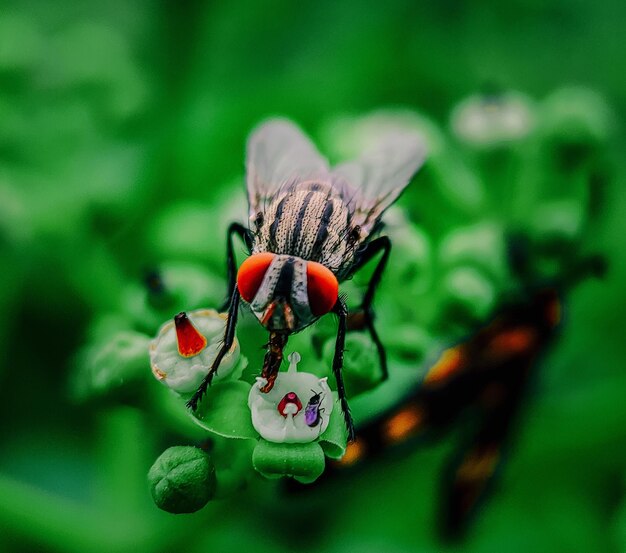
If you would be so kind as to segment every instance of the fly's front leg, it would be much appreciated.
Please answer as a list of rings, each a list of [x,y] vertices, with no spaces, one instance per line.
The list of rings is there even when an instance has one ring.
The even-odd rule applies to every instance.
[[[283,359],[283,351],[288,339],[288,335],[275,332],[271,332],[268,346],[268,350],[265,356],[262,372],[262,377],[267,380],[267,384],[259,389],[263,393],[268,393],[273,387]]]
[[[227,231],[227,270],[228,292],[227,298],[219,310],[221,312],[229,310],[232,295],[232,291],[236,285],[237,271],[237,266],[233,242],[233,235],[236,234],[244,241],[249,252],[252,246],[252,236],[250,230],[238,223],[231,223]]]
[[[332,368],[337,384],[337,390],[348,434],[348,441],[352,443],[355,439],[355,432],[352,418],[346,396],[345,391],[342,374],[343,360],[345,345],[345,338],[347,327],[348,311],[344,300],[339,298],[333,309],[339,320],[338,329]]]
[[[198,404],[210,385],[213,378],[216,373],[223,358],[230,350],[234,342],[240,297],[237,287],[233,286],[224,338],[223,343],[207,374],[196,391],[186,405],[194,411],[196,410]]]
[[[375,256],[382,251],[382,255],[371,277],[359,311],[350,315],[348,322],[348,330],[367,330],[376,347],[378,352],[383,380],[388,379],[388,369],[385,349],[374,326],[374,319],[375,317],[372,305],[375,292],[380,282],[390,254],[391,248],[391,242],[388,237],[383,236],[369,243],[358,261],[354,272],[357,271]]]

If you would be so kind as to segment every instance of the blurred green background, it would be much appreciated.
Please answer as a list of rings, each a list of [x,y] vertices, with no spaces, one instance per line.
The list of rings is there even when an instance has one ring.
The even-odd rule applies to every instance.
[[[544,1],[418,3],[406,1],[295,4],[286,2],[62,2],[26,0],[0,3],[0,411],[0,551],[219,551],[236,548],[263,551],[609,551],[626,551],[626,401],[624,308],[626,204],[623,116],[626,109],[625,40],[626,5],[622,2]],[[581,284],[569,298],[563,337],[542,363],[538,381],[496,491],[463,544],[444,546],[434,533],[439,470],[452,445],[448,441],[375,464],[319,493],[293,500],[261,481],[192,515],[173,516],[155,508],[146,485],[146,471],[165,446],[194,443],[167,425],[132,387],[110,398],[83,398],[71,383],[85,345],[123,329],[132,336],[103,355],[116,356],[142,332],[151,335],[168,316],[146,311],[141,294],[144,271],[166,263],[194,263],[181,278],[190,304],[217,305],[223,292],[224,229],[230,218],[244,219],[242,176],[246,135],[261,119],[278,114],[292,117],[335,157],[342,153],[337,121],[387,106],[403,106],[420,112],[447,136],[454,106],[487,86],[523,92],[540,104],[538,114],[557,116],[566,101],[550,95],[565,84],[589,87],[611,108],[606,112],[582,101],[583,132],[571,140],[575,157],[590,144],[609,185],[597,217],[575,237],[585,250],[605,252],[611,266],[605,281]],[[495,157],[458,144],[439,160],[436,178],[428,173],[414,187],[424,186],[400,202],[423,228],[425,242],[439,240],[447,228],[491,220],[514,178],[519,187],[541,170],[559,180],[559,195],[578,187],[579,169],[556,167],[544,140],[510,176]],[[463,192],[477,178],[488,190],[492,206],[473,209]],[[453,190],[451,214],[427,194],[433,178]],[[263,343],[263,334],[251,324],[252,350]],[[439,335],[454,340],[459,331],[439,329]],[[393,312],[381,317],[393,331]],[[416,300],[405,319],[422,308]],[[565,139],[579,127],[564,127]]]

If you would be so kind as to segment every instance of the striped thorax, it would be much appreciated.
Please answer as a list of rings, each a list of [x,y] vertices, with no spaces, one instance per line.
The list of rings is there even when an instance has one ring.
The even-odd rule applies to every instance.
[[[261,323],[269,330],[287,332],[298,332],[332,309],[338,297],[338,281],[345,269],[352,265],[354,257],[354,242],[346,238],[351,234],[350,212],[330,183],[316,180],[287,183],[263,212],[253,215],[251,223],[255,231],[251,257],[241,266],[238,276],[238,284],[241,295],[246,300]]]
[[[354,242],[348,239],[352,230],[350,212],[344,201],[329,182],[317,181],[294,181],[285,185],[280,194],[272,200],[265,213],[255,214],[253,224],[257,225],[253,253],[268,251],[278,254],[290,255],[320,263],[340,277],[345,268],[350,266],[354,259]]]

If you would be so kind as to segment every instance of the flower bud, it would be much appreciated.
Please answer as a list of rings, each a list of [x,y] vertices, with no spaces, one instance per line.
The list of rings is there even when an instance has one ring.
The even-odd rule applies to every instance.
[[[489,275],[497,281],[502,281],[507,277],[508,266],[502,228],[499,224],[489,221],[469,226],[453,229],[445,236],[440,245],[438,255],[442,267],[448,269],[465,266],[472,266]]]
[[[191,393],[195,391],[207,373],[222,345],[226,320],[226,316],[218,313],[214,310],[205,309],[177,315],[175,321],[171,321],[162,326],[157,336],[150,345],[150,356],[152,371],[156,378],[171,389],[181,394]],[[231,349],[224,357],[214,378],[214,382],[229,378],[238,378],[247,362],[241,355],[238,342],[236,338]]]
[[[612,130],[611,126],[612,116],[611,111],[603,98],[593,90],[580,87],[568,87],[557,90],[543,102],[541,132],[544,139],[561,157],[560,161],[568,166],[572,165],[576,166],[586,159],[595,148],[606,141],[610,135]]]
[[[222,279],[207,273],[205,268],[194,264],[177,262],[160,265],[157,269],[147,272],[144,276],[143,282],[134,282],[127,288],[123,302],[126,311],[133,321],[134,325],[152,335],[157,331],[164,320],[173,314],[184,309],[194,309],[204,305],[210,305],[221,303],[224,298],[224,283]]]
[[[148,479],[153,499],[155,503],[160,509],[175,514],[195,512],[203,507],[213,497],[215,486],[215,470],[210,456],[199,448],[186,446],[175,446],[168,449],[155,461],[148,474]]]
[[[371,389],[382,381],[382,375],[378,351],[366,330],[365,332],[350,332],[346,336],[343,365],[343,375],[348,397],[354,397]],[[335,350],[335,338],[326,341],[323,352],[323,362],[331,368]]]
[[[124,387],[129,390],[145,373],[148,358],[147,349],[150,342],[149,336],[129,330],[120,330],[104,337],[100,337],[89,344],[80,351],[76,361],[76,370],[72,376],[71,385],[73,395],[79,400],[94,396],[101,396]]]
[[[496,296],[496,291],[492,281],[482,272],[471,267],[462,267],[450,271],[444,278],[442,283],[444,296],[445,314],[449,322],[455,326],[475,323],[486,319],[495,306]]]

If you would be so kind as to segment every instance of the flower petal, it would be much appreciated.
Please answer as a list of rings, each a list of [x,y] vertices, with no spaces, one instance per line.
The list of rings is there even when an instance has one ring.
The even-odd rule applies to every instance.
[[[264,440],[260,440],[254,451],[252,460],[255,469],[267,478],[279,478],[285,476],[292,477],[302,483],[312,483],[323,473],[325,466],[325,459],[323,451],[319,444],[315,442],[300,444],[281,444],[268,442]]]

